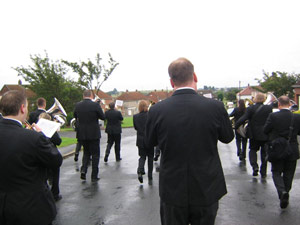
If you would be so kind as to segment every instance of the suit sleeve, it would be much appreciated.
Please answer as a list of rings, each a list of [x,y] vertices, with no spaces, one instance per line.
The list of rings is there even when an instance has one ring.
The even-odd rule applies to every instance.
[[[228,114],[225,109],[226,108],[222,107],[221,116],[220,126],[219,131],[218,137],[219,141],[223,142],[224,143],[228,143],[232,141],[234,137],[233,128],[232,130],[232,125],[228,116]]]
[[[60,167],[62,163],[62,156],[58,150],[50,141],[46,136],[42,135],[40,135],[39,139],[38,139],[36,144],[37,148],[37,154],[38,160],[44,167],[48,168],[52,168],[54,169]]]
[[[55,132],[53,136],[52,136],[50,140],[51,140],[51,141],[55,146],[59,146],[61,144],[62,140],[57,132]]]
[[[100,120],[105,120],[105,116],[102,109],[99,104],[97,104],[98,106],[97,105],[98,111],[97,109],[98,114],[98,118],[102,119]]]
[[[272,117],[271,119],[272,115],[270,113],[265,123],[263,130],[265,134],[269,134],[272,130],[273,128]]]
[[[146,148],[151,149],[158,145],[156,131],[155,127],[153,111],[152,112],[151,108],[150,108],[147,119],[145,129],[144,143],[146,147]]]
[[[122,121],[123,121],[123,117],[120,111],[119,114],[119,120]]]
[[[242,117],[235,122],[235,129],[237,129],[247,120],[249,120],[250,116],[250,108],[248,108]]]

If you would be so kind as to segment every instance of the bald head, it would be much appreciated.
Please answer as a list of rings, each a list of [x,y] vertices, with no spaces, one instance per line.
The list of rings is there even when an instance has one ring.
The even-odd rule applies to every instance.
[[[290,105],[290,101],[289,97],[285,96],[282,96],[278,98],[278,104],[279,102],[278,106],[280,109],[280,107],[284,108],[288,108]]]
[[[193,81],[194,77],[194,68],[193,64],[187,59],[185,58],[180,58],[174,61],[170,64],[168,69],[169,75],[174,85],[180,87],[180,86],[184,86],[189,83]]]

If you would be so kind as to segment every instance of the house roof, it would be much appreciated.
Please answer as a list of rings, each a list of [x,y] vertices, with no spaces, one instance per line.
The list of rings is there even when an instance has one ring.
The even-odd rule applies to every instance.
[[[118,99],[116,100],[128,101],[132,101],[145,100],[149,100],[149,97],[144,95],[140,92],[137,91],[133,92],[129,92],[127,89],[127,91],[123,93],[115,99]]]
[[[21,85],[13,85],[5,84],[2,88],[0,92],[0,96],[1,96],[8,91],[13,90],[24,91],[25,89],[25,93],[27,97],[27,98],[31,98],[36,96],[36,95],[32,90],[25,86]]]
[[[149,99],[153,102],[158,102],[165,99],[169,97],[173,94],[173,91],[167,92],[169,91],[157,91],[155,90],[151,92],[148,95]]]
[[[108,100],[112,100],[112,97],[106,93],[100,90],[96,93],[97,95],[100,99]],[[96,90],[93,91],[96,92]]]
[[[259,86],[254,87],[256,88],[255,90],[253,87],[249,86],[248,86],[242,90],[238,93],[236,94],[240,96],[247,95],[252,95],[253,92],[259,92],[259,90],[261,90],[262,92],[262,88]],[[260,89],[258,90],[256,89]]]

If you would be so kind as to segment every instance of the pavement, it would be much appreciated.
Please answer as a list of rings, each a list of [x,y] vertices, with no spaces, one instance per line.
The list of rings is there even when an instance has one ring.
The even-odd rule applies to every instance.
[[[100,181],[96,183],[91,182],[90,176],[91,168],[89,168],[86,181],[81,181],[79,170],[81,162],[74,162],[72,155],[75,145],[59,149],[65,157],[61,170],[60,187],[63,199],[57,202],[57,216],[54,225],[154,225],[160,225],[158,184],[159,168],[159,162],[154,164],[153,185],[148,185],[147,176],[144,176],[144,183],[140,184],[137,178],[138,151],[135,145],[136,138],[134,128],[125,128],[122,133],[121,150],[122,161],[116,163],[113,148],[107,164],[102,161],[106,145],[106,135],[102,130],[102,137],[100,143],[101,154],[99,171]],[[247,158],[245,162],[241,162],[236,155],[235,139],[228,145],[219,142],[218,146],[226,181],[228,193],[219,201],[219,208],[215,224],[220,225],[300,225],[300,169],[298,164],[292,189],[290,193],[290,205],[285,209],[281,209],[274,184],[272,180],[271,165],[268,163],[267,178],[253,177],[251,167]],[[62,132],[60,136],[74,136],[75,132]]]

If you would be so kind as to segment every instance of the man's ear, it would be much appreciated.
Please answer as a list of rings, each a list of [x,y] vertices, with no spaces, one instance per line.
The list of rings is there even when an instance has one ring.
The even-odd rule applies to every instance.
[[[174,86],[175,86],[173,81],[172,80],[171,78],[170,81],[172,88],[174,88]]]
[[[194,72],[193,76],[194,82],[197,83],[198,81],[196,74]]]
[[[22,103],[20,110],[21,113],[24,114],[26,109],[26,106],[23,104]]]

